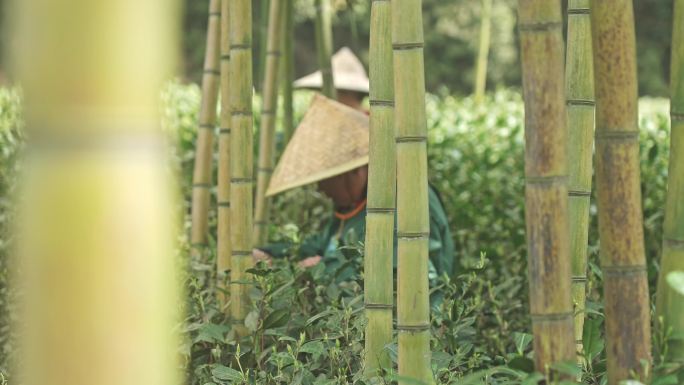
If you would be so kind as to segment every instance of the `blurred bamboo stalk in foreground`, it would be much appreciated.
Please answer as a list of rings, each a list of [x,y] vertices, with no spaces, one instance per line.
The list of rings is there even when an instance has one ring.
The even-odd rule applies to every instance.
[[[261,121],[258,167],[257,172],[258,177],[257,181],[256,200],[254,224],[254,239],[255,245],[264,245],[268,237],[269,201],[265,194],[273,171],[275,158],[275,125],[277,116],[279,63],[281,54],[282,36],[283,6],[286,0],[270,0],[270,7],[268,27],[268,37],[266,55],[266,70],[263,83]]]
[[[169,385],[180,384],[177,327],[180,321],[177,310],[181,301],[175,269],[176,209],[174,189],[169,175],[165,144],[159,125],[159,95],[163,81],[171,73],[178,34],[178,2],[166,0],[119,0],[112,2],[85,0],[15,0],[13,5],[14,63],[26,96],[27,149],[19,198],[18,251],[20,267],[16,281],[21,287],[23,301],[20,322],[23,349],[18,378],[26,385]]]
[[[572,290],[572,297],[574,305],[575,344],[577,353],[582,355],[583,349],[582,341],[584,321],[586,314],[585,310],[586,294],[590,196],[591,196],[593,140],[595,111],[593,57],[591,37],[590,0],[569,0],[568,5],[567,50],[565,79],[568,120],[568,187]],[[578,360],[584,363],[579,355]]]
[[[217,297],[219,301],[219,305],[224,313],[230,314],[228,303],[229,297],[228,278],[226,272],[230,270],[231,263],[230,218],[230,131],[231,123],[230,100],[230,18],[230,0],[221,0],[221,35],[220,50],[221,54],[220,69],[220,81],[221,107],[218,152],[217,199],[217,262]]]
[[[208,223],[208,216],[211,198],[210,191],[213,186],[212,179],[212,168],[214,145],[214,134],[216,123],[217,104],[220,72],[219,67],[220,23],[221,0],[210,0],[207,34],[207,40],[202,81],[202,99],[200,108],[193,177],[191,239],[192,254],[194,258],[199,258],[207,249]]]

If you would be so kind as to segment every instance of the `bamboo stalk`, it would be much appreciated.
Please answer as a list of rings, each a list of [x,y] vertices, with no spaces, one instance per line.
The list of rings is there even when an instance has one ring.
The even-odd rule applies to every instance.
[[[534,338],[535,360],[537,370],[556,378],[556,374],[550,372],[552,364],[574,360],[573,316],[570,290],[571,284],[568,234],[568,214],[566,154],[566,111],[563,79],[557,75],[564,72],[563,53],[562,20],[560,0],[519,0],[519,24],[525,107],[525,132],[526,220],[528,251],[528,266],[530,290],[530,308]]]
[[[249,310],[250,304],[248,293],[251,278],[247,276],[246,270],[252,267],[253,217],[252,198],[253,179],[252,130],[253,126],[252,103],[252,6],[251,0],[232,0],[230,13],[231,69],[231,137],[230,149],[231,153],[231,243],[232,247],[231,268],[231,311],[237,335],[244,335],[248,332],[244,325],[244,320]]]
[[[16,379],[23,384],[86,385],[94,384],[167,385],[181,384],[177,328],[181,320],[177,311],[181,294],[177,284],[174,240],[179,218],[173,215],[177,206],[169,174],[163,135],[159,127],[159,90],[174,65],[179,2],[162,0],[105,2],[88,0],[20,0],[12,3],[14,64],[25,94],[25,113],[28,150],[22,162],[22,176],[18,196],[19,212],[16,281],[22,294],[17,334],[21,338]]]
[[[585,315],[587,254],[588,250],[589,216],[592,175],[592,159],[595,106],[593,62],[591,35],[590,4],[589,0],[569,0],[568,5],[568,17],[566,69],[565,83],[568,118],[568,186],[572,290],[575,318],[575,331],[576,351],[581,354],[583,350],[582,338]]]
[[[682,297],[670,288],[667,282],[667,275],[674,271],[684,271],[684,113],[684,0],[675,0],[674,5],[674,13],[671,68],[671,135],[668,188],[665,212],[663,250],[657,296],[656,320],[661,320],[667,334],[674,336],[684,334],[684,326],[681,322],[684,318],[684,305],[675,305],[675,301],[681,301]],[[667,341],[668,345],[666,358],[671,362],[684,362],[684,340],[672,338]],[[660,346],[661,353],[666,347]]]
[[[283,122],[284,134],[283,149],[294,133],[293,94],[294,70],[294,52],[293,48],[294,40],[294,11],[293,0],[284,0],[283,23],[283,44],[282,48],[283,52],[282,75],[283,110]]]
[[[490,45],[491,29],[491,24],[492,0],[482,0],[482,7],[481,24],[478,55],[475,82],[475,99],[476,103],[482,103],[485,94],[486,88],[488,57]]]
[[[333,41],[331,13],[329,0],[315,0],[316,13],[315,26],[316,31],[315,35],[318,60],[323,82],[322,93],[326,96],[332,99],[336,99],[336,89],[335,89],[331,62],[332,58]]]
[[[368,377],[377,374],[378,369],[391,367],[389,356],[383,348],[392,341],[393,281],[393,254],[396,172],[396,153],[394,133],[394,102],[392,61],[391,8],[389,1],[373,1],[371,11],[370,38],[370,135],[369,170],[365,246],[365,310],[368,321],[365,337],[365,369]]]
[[[268,32],[266,72],[263,84],[263,102],[261,116],[261,124],[259,150],[257,187],[254,226],[254,243],[262,246],[267,241],[268,233],[269,201],[265,195],[274,166],[275,156],[275,123],[277,114],[278,92],[278,81],[281,39],[283,15],[283,0],[270,0],[270,10]]]
[[[596,102],[596,171],[601,262],[604,279],[608,384],[614,385],[631,377],[632,370],[644,380],[647,374],[642,361],[651,362],[651,344],[648,287],[646,272],[640,184],[636,57],[634,22],[632,0],[606,0],[593,3],[591,18],[593,47],[596,53],[594,60]]]
[[[220,69],[221,107],[218,154],[217,197],[218,216],[217,235],[217,297],[222,310],[226,313],[230,313],[227,305],[229,301],[228,288],[226,273],[230,270],[231,263],[230,218],[230,129],[231,123],[230,100],[230,16],[229,12],[230,6],[230,0],[221,0],[221,60]]]
[[[210,190],[212,186],[212,159],[214,144],[214,132],[216,124],[216,116],[219,81],[220,12],[220,0],[210,0],[206,50],[204,62],[204,70],[202,80],[202,98],[199,116],[199,127],[196,145],[195,161],[193,175],[191,226],[191,238],[192,254],[194,258],[199,258],[207,248],[208,222],[208,215],[210,203]]]
[[[422,0],[396,0],[391,7],[394,75],[397,178],[398,299],[397,315],[399,375],[429,384],[434,383],[431,368],[428,272],[429,214],[428,202],[426,134],[425,89],[423,45]],[[406,384],[406,380],[400,380],[398,384]]]

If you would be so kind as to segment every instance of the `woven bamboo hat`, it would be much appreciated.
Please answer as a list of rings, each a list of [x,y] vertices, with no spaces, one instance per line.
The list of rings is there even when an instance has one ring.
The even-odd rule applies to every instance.
[[[309,109],[288,144],[271,178],[267,194],[269,196],[297,187],[316,182],[344,173],[367,164],[369,159],[369,117],[364,113],[316,93]]]
[[[352,91],[369,94],[369,80],[363,65],[361,62],[348,47],[342,47],[332,58],[333,80],[336,89],[343,90]],[[293,83],[295,88],[304,88],[321,89],[323,84],[321,71],[316,71],[297,80]]]

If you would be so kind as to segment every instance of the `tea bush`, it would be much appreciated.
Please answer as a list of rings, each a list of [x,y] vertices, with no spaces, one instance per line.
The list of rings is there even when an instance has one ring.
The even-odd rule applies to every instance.
[[[446,299],[432,310],[432,362],[435,375],[442,384],[533,384],[544,377],[532,369],[530,323],[527,310],[526,247],[524,217],[524,122],[521,95],[514,90],[499,90],[479,106],[470,98],[461,99],[446,95],[428,95],[427,103],[429,138],[429,181],[439,190],[449,216],[457,252],[458,275],[451,281],[444,279],[440,287]],[[194,260],[190,256],[187,236],[197,115],[200,93],[197,86],[172,82],[162,93],[163,126],[173,143],[172,164],[178,174],[183,197],[179,209],[185,214],[184,233],[180,235],[178,258],[186,267],[182,280],[185,287],[182,355],[184,368],[191,384],[347,384],[390,383],[398,378],[392,370],[371,381],[363,377],[363,244],[343,250],[349,264],[359,273],[342,282],[319,266],[303,270],[287,259],[275,261],[273,267],[257,266],[253,271],[257,281],[250,293],[254,306],[245,323],[251,334],[236,342],[229,323],[215,301],[215,254],[211,250]],[[661,245],[662,221],[667,174],[669,121],[666,100],[644,99],[640,104],[642,187],[645,231],[650,283],[654,291]],[[6,228],[11,213],[8,198],[14,184],[16,154],[22,142],[20,95],[16,90],[0,90],[0,250],[0,371],[6,373],[13,347],[7,325],[13,313],[7,302],[12,297],[7,286],[7,244],[12,240]],[[319,227],[330,211],[329,203],[312,188],[302,188],[277,196],[272,206],[270,232],[271,240],[287,239],[296,243]],[[599,267],[596,207],[591,205],[587,326],[584,338],[588,366],[583,382],[593,384],[605,384],[605,357],[602,329],[602,279]],[[675,367],[656,357],[657,384],[678,383],[669,374]],[[295,98],[296,119],[300,119],[312,95],[303,92]],[[560,365],[557,369],[577,375],[576,365]],[[216,218],[213,210],[210,215],[211,234],[215,232]],[[386,349],[396,360],[396,346],[392,344]],[[282,149],[282,134],[278,132],[278,146]]]

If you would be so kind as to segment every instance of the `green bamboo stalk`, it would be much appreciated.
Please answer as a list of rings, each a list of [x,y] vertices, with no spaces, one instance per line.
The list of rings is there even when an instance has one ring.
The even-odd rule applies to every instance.
[[[226,272],[230,270],[231,255],[230,228],[230,129],[231,123],[230,100],[230,20],[230,0],[221,0],[221,60],[220,69],[221,107],[218,152],[217,199],[218,214],[217,237],[217,298],[222,309],[225,313],[229,313],[229,299]]]
[[[590,0],[569,0],[568,7],[567,49],[565,81],[568,118],[568,186],[572,290],[572,297],[574,305],[576,351],[581,354],[583,350],[582,340],[585,315],[587,254],[588,250],[589,214],[592,174],[592,160],[595,102],[592,44],[591,39]]]
[[[475,99],[476,103],[482,103],[485,94],[486,88],[487,71],[488,57],[490,45],[491,29],[491,24],[492,0],[482,0],[482,7],[481,24],[478,56],[476,69],[475,86]]]
[[[393,276],[393,252],[396,174],[396,153],[394,133],[394,102],[392,60],[391,15],[390,1],[374,1],[371,8],[370,45],[370,138],[368,197],[365,244],[365,310],[368,321],[365,337],[365,370],[369,377],[377,374],[378,368],[390,368],[391,362],[383,347],[392,342]]]
[[[22,294],[17,334],[21,336],[17,372],[13,378],[26,385],[51,384],[59,385],[182,384],[177,351],[180,341],[175,331],[180,322],[177,312],[180,295],[175,268],[176,207],[162,132],[159,128],[159,91],[174,65],[179,2],[163,0],[119,0],[115,2],[84,0],[19,0],[12,3],[12,59],[24,91],[27,147],[18,194],[17,274],[13,282]]]
[[[270,0],[270,12],[269,16],[266,71],[263,86],[263,103],[261,115],[261,122],[258,167],[258,173],[256,197],[254,239],[255,244],[262,245],[266,243],[268,234],[269,200],[265,195],[274,166],[275,158],[275,123],[277,115],[278,91],[278,81],[281,39],[283,15],[283,0]]]
[[[315,35],[318,60],[323,82],[322,93],[326,96],[332,99],[336,99],[336,89],[335,89],[331,62],[333,45],[332,25],[330,5],[329,0],[315,0],[316,13],[315,26],[316,31]]]
[[[399,375],[429,384],[434,383],[431,367],[428,271],[429,215],[428,202],[426,134],[425,89],[424,74],[422,0],[396,0],[391,7],[393,52],[394,85],[396,105],[395,110],[397,177],[398,298],[397,315]],[[406,380],[400,380],[398,384],[406,384]]]
[[[636,56],[633,8],[631,0],[607,0],[592,2],[591,20],[593,48],[596,53],[594,60],[596,103],[596,172],[601,263],[604,277],[608,384],[614,385],[631,377],[631,372],[637,373],[644,382],[648,382],[646,369],[643,362],[651,362],[651,345],[648,285],[646,272],[640,183]]]
[[[667,283],[667,275],[675,271],[684,271],[684,1],[676,0],[674,4],[674,13],[671,70],[671,135],[668,188],[665,212],[663,250],[657,296],[656,316],[657,324],[662,321],[662,325],[670,336],[675,336],[684,334],[684,326],[681,321],[684,317],[684,305],[672,306],[674,301],[681,300],[681,295],[674,292]],[[667,341],[667,353],[666,357],[669,361],[684,362],[684,340],[672,338]],[[659,346],[661,353],[665,347]]]
[[[283,110],[283,124],[284,134],[283,149],[294,133],[293,93],[294,71],[294,52],[293,48],[294,40],[294,11],[293,0],[285,0],[283,15],[284,19],[283,24],[283,43],[282,48],[283,52],[282,75]]]
[[[526,187],[525,195],[530,295],[530,308],[534,338],[535,363],[537,370],[554,378],[556,374],[550,372],[552,365],[561,362],[570,362],[574,360],[573,315],[570,289],[571,285],[569,246],[566,152],[566,111],[563,79],[557,75],[564,72],[564,65],[561,6],[559,0],[519,0],[519,24],[525,107],[525,165]]]
[[[210,0],[206,50],[204,62],[204,69],[202,81],[202,99],[199,116],[199,128],[197,137],[194,170],[193,174],[191,241],[193,257],[199,258],[207,248],[208,222],[208,215],[210,203],[210,190],[212,186],[212,159],[214,144],[214,132],[216,124],[216,116],[219,82],[219,56],[220,34],[220,0]]]
[[[268,31],[270,0],[259,0],[259,12],[258,27],[256,32],[258,39],[258,59],[256,65],[256,73],[254,77],[254,87],[257,89],[263,86],[265,78],[265,72],[266,64]]]
[[[232,0],[230,13],[231,69],[230,83],[232,92],[230,97],[231,107],[231,188],[230,192],[231,202],[231,243],[232,247],[231,268],[231,312],[234,322],[234,327],[238,335],[244,335],[248,332],[244,325],[244,320],[249,310],[250,304],[248,293],[250,278],[245,271],[252,267],[253,223],[252,193],[253,183],[253,157],[252,152],[253,144],[252,133],[253,127],[252,104],[252,0]]]

